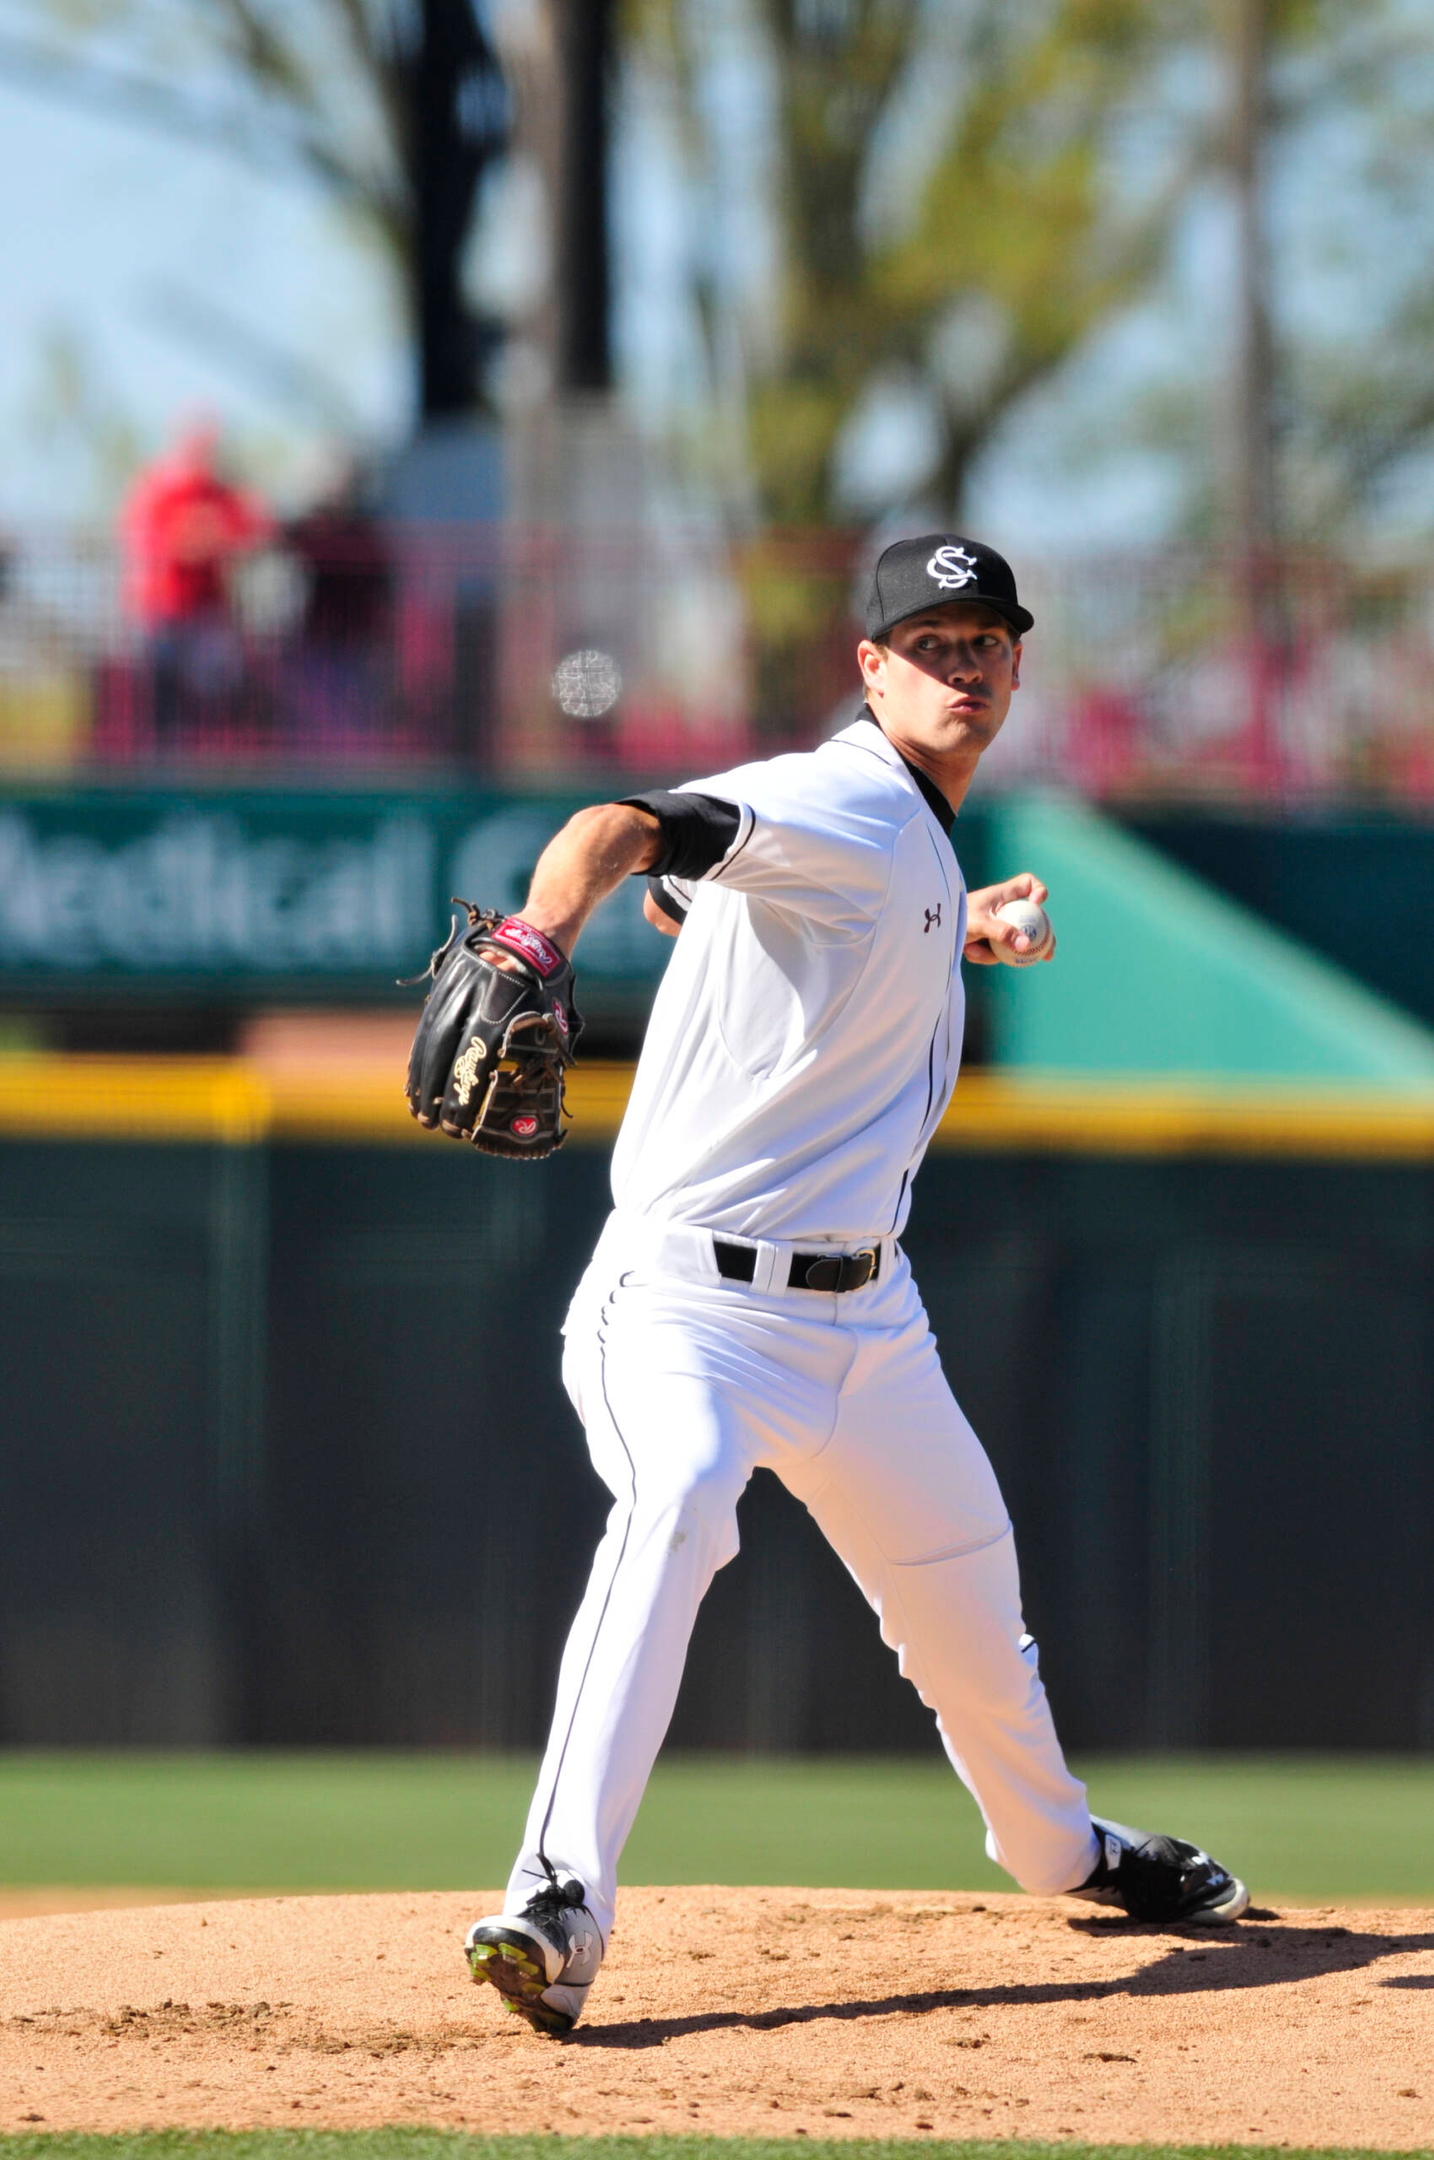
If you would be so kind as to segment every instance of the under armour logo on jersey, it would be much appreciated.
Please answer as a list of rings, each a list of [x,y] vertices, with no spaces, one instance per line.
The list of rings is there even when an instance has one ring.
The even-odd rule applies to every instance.
[[[926,565],[927,574],[938,584],[943,591],[960,589],[975,581],[977,570],[976,558],[961,546],[948,544],[938,548]]]
[[[942,918],[942,908],[940,902],[934,911],[928,909],[924,910],[925,917],[924,934],[928,934],[933,927],[940,927]]]

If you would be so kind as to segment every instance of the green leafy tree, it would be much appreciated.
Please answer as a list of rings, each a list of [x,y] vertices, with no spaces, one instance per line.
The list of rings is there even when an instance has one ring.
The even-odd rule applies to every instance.
[[[996,0],[942,10],[896,0],[748,0],[744,31],[774,87],[775,174],[769,209],[777,227],[780,276],[766,348],[742,354],[745,445],[760,516],[781,526],[842,520],[840,453],[844,431],[882,376],[905,375],[928,389],[938,440],[933,466],[918,477],[924,494],[950,511],[974,455],[1005,411],[1142,286],[1190,178],[1187,158],[1157,186],[1133,186],[1116,138],[1137,94],[1189,27],[1190,8],[1157,0],[1056,0],[1017,9]],[[634,35],[665,56],[682,91],[699,156],[705,131],[700,93],[707,45],[699,0],[650,0],[632,9]],[[946,73],[945,120],[899,215],[872,209],[885,166],[901,161],[902,114],[925,70]]]
[[[1358,9],[1336,0],[1310,0],[1285,24],[1276,59],[1275,128],[1294,145],[1339,120],[1343,148],[1305,242],[1329,298],[1286,337],[1283,355],[1281,463],[1286,531],[1296,541],[1317,544],[1385,528],[1401,535],[1429,527],[1427,462],[1434,449],[1434,381],[1428,360],[1434,331],[1434,23],[1427,8],[1406,0],[1370,0]]]
[[[1434,445],[1434,404],[1428,360],[1434,305],[1434,18],[1415,0],[1211,0],[1186,26],[1190,51],[1216,63],[1207,108],[1188,121],[1188,172],[1220,177],[1253,224],[1255,318],[1233,258],[1223,320],[1224,364],[1212,365],[1208,339],[1192,359],[1168,317],[1166,369],[1122,415],[1123,441],[1175,457],[1183,475],[1182,534],[1204,546],[1227,544],[1236,552],[1338,547],[1378,528],[1409,535],[1411,509],[1428,488],[1411,488]],[[1241,492],[1235,466],[1266,460],[1264,514]],[[1258,77],[1246,110],[1238,93],[1238,53],[1258,50]]]
[[[921,468],[893,472],[884,507],[954,517],[973,460],[1006,414],[1148,281],[1204,143],[1181,144],[1152,174],[1134,175],[1121,136],[1140,98],[1202,11],[1182,0],[1047,0],[1013,9],[1008,0],[972,0],[963,8],[922,6],[919,0],[747,0],[735,17],[753,66],[769,82],[773,121],[768,204],[779,271],[769,313],[737,355],[740,458],[750,542],[746,580],[757,651],[758,707],[780,731],[811,705],[812,652],[846,615],[845,577],[798,564],[781,529],[846,525],[853,510],[843,488],[843,447],[868,401],[886,385],[902,386],[924,409],[932,449]],[[714,64],[709,11],[696,0],[635,0],[630,32],[679,89],[695,161],[713,155],[704,77]],[[710,294],[699,293],[718,378],[732,341]],[[925,155],[912,156],[907,138],[914,109],[924,107]]]

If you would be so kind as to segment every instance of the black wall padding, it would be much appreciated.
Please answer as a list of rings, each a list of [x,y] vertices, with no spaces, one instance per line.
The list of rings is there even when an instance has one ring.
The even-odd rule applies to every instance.
[[[606,1508],[558,1379],[560,1315],[606,1209],[606,1157],[576,1148],[542,1168],[514,1169],[458,1149],[244,1149],[6,1144],[0,1151],[0,1355],[7,1423],[0,1458],[0,1743],[540,1744],[563,1636]],[[940,1155],[923,1169],[908,1244],[954,1386],[997,1463],[1017,1527],[1028,1613],[1069,1745],[1386,1748],[1434,1746],[1433,1177],[1421,1167]],[[672,1741],[753,1750],[892,1750],[934,1746],[929,1718],[896,1670],[858,1593],[796,1504],[762,1473],[742,1504],[742,1556],[718,1577],[698,1624]]]

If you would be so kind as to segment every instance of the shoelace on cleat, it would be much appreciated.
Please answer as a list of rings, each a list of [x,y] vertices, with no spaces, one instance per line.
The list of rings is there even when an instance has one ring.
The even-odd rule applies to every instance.
[[[585,1886],[576,1877],[560,1881],[555,1877],[528,1900],[525,1910],[536,1918],[557,1921],[565,1911],[581,1910],[585,1903]]]

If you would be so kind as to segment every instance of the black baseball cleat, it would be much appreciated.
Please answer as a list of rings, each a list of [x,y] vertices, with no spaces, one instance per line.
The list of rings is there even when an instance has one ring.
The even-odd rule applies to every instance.
[[[1237,1919],[1250,1903],[1246,1886],[1193,1844],[1171,1837],[1150,1834],[1099,1818],[1091,1820],[1102,1847],[1101,1857],[1088,1879],[1070,1894],[1098,1903],[1122,1907],[1133,1920],[1150,1923],[1222,1924]]]
[[[520,1911],[477,1920],[467,1934],[465,1950],[473,1980],[491,1982],[507,2006],[540,2031],[558,2035],[570,2031],[579,2018],[602,1959],[604,1945],[596,1922],[584,1902],[585,1890],[580,1880],[554,1878],[529,1899]]]

